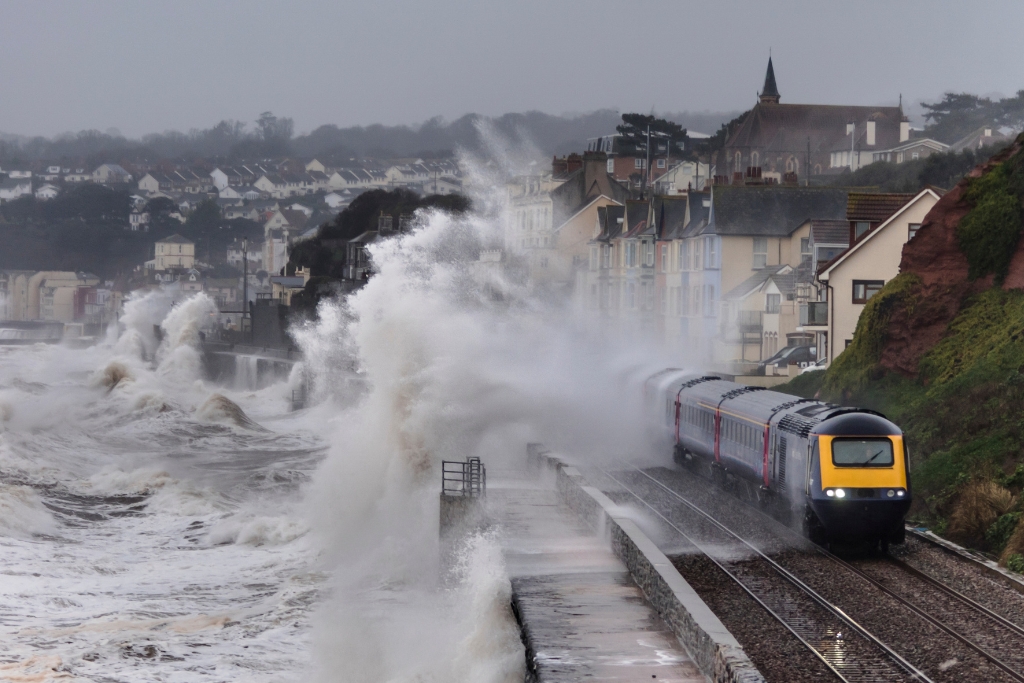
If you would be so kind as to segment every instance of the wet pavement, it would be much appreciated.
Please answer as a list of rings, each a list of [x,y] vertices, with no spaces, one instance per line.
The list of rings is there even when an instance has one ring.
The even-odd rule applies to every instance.
[[[559,504],[557,492],[537,481],[507,478],[493,472],[487,491],[487,505],[492,520],[500,530],[506,563],[538,680],[544,683],[568,681],[624,681],[655,680],[686,683],[706,680],[630,577],[624,565],[613,555],[606,540],[595,535],[566,507]]]

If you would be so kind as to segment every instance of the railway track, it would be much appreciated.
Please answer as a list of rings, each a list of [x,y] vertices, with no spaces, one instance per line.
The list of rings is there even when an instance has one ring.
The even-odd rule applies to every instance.
[[[960,644],[993,669],[994,678],[1024,682],[1024,629],[1011,621],[937,579],[891,556],[849,562],[815,545],[788,528],[784,533],[792,535],[786,542],[804,551],[787,560],[774,558],[714,518],[711,514],[650,473],[636,468],[635,475],[659,492],[690,512],[698,521],[700,539],[687,532],[629,483],[605,471],[608,476],[700,550],[805,645],[842,680],[932,680],[920,669],[926,662],[915,665],[820,592],[803,579],[822,571],[821,562],[833,566],[826,572],[845,585],[843,573],[852,574]],[[736,558],[735,547],[743,546],[748,557]],[[844,624],[846,629],[839,644],[837,624]],[[725,544],[706,534],[709,529],[720,535]],[[807,610],[808,599],[816,606]],[[881,660],[884,668],[873,668]],[[829,619],[820,619],[823,610]]]
[[[1024,629],[992,611],[951,587],[896,558],[887,557],[877,562],[850,563],[832,555],[827,555],[835,562],[855,573],[935,626],[976,651],[1014,680],[1024,682]]]
[[[767,555],[685,498],[638,468],[638,473],[648,479],[691,511],[702,521],[700,537],[685,531],[660,509],[628,483],[605,470],[605,475],[629,493],[707,557],[780,623],[842,681],[850,683],[886,683],[890,681],[932,681],[929,677],[845,613]]]

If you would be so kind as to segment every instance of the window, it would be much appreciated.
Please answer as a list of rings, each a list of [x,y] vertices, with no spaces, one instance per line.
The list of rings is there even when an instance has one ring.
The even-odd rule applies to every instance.
[[[601,245],[601,267],[605,269],[610,268],[611,258],[611,248],[607,245]]]
[[[655,255],[655,245],[653,241],[644,241],[645,263],[648,267],[654,267]]]
[[[836,438],[832,442],[832,460],[834,465],[841,467],[891,467],[895,461],[892,440],[882,438],[870,439]]]
[[[693,241],[694,251],[694,261],[693,270],[699,270],[703,269],[703,241],[699,239]]]
[[[709,237],[707,240],[707,252],[706,267],[710,268],[714,268],[717,266],[716,255],[716,237]]]
[[[635,267],[637,264],[637,243],[634,241],[629,241],[626,243],[625,258],[625,267]]]
[[[636,299],[636,287],[635,283],[627,283],[627,304],[630,309],[635,309],[637,304]]]
[[[913,152],[911,156],[912,160],[916,160],[920,158],[920,156],[918,152]]]
[[[922,224],[916,223],[910,223],[908,231],[908,241],[913,239],[916,235]]]
[[[645,161],[641,158],[636,158],[634,159],[635,169],[639,169],[643,168],[643,161]]]
[[[590,250],[589,269],[592,270],[596,270],[598,267],[598,246],[592,246]]]
[[[870,222],[858,221],[860,222],[855,222],[854,229],[854,238],[855,240],[859,239],[870,230]]]
[[[666,166],[666,160],[663,158],[659,159],[658,158],[657,167],[660,169],[664,169]]]
[[[614,168],[614,158],[608,158],[606,164],[606,172],[609,174],[613,174],[615,169]]]
[[[742,160],[741,153],[737,151],[734,156],[734,169],[733,167],[734,172],[741,172],[741,162]]]
[[[810,246],[810,242],[809,238],[800,238],[800,251],[801,255],[809,255],[811,252]]]
[[[772,314],[776,314],[780,313],[781,305],[781,294],[768,294],[766,297],[766,303],[765,312]]]
[[[767,263],[767,256],[768,246],[766,237],[758,237],[753,239],[753,269],[761,269],[766,267]]]
[[[679,244],[677,257],[678,259],[678,268],[680,271],[689,270],[689,249],[687,241],[680,241]]]
[[[852,303],[857,304],[863,304],[880,291],[884,285],[884,281],[878,280],[867,281],[859,280],[853,280],[853,290]]]
[[[661,247],[661,265],[660,269],[662,273],[668,272],[669,254],[669,245],[664,243]]]

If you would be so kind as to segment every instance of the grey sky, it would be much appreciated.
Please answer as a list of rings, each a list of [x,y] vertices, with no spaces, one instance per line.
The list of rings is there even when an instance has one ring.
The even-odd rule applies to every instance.
[[[114,127],[129,135],[212,125],[225,117],[250,122],[265,110],[294,118],[299,133],[323,124],[416,123],[439,114],[451,119],[468,112],[491,114],[536,109],[552,113],[579,112],[606,107],[639,111],[738,110],[753,105],[771,46],[783,102],[882,104],[935,98],[946,90],[1011,94],[1024,87],[1019,48],[1024,4],[1018,0],[964,3],[896,0],[731,2],[722,0],[617,2],[601,0],[493,0],[244,2],[230,0],[155,2],[0,2],[0,132],[42,134]]]

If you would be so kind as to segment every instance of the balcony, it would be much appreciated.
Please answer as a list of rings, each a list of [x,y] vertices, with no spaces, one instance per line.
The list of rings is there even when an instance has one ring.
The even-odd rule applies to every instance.
[[[800,305],[800,312],[799,325],[802,327],[827,327],[828,323],[828,302],[808,302]]]
[[[737,312],[737,318],[736,322],[738,329],[741,333],[755,333],[760,334],[762,329],[763,311],[758,311],[742,310]]]

